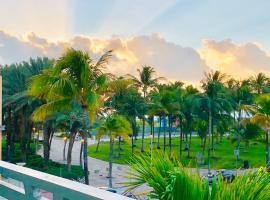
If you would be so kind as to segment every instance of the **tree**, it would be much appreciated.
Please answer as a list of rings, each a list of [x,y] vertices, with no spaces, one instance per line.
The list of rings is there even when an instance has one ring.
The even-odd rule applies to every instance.
[[[199,118],[195,120],[195,125],[199,138],[200,136],[201,141],[201,145],[203,154],[204,154],[206,144],[207,132],[207,121]]]
[[[22,158],[24,162],[28,160],[31,139],[32,129],[34,125],[30,118],[30,116],[34,109],[42,103],[36,99],[28,96],[27,91],[28,83],[31,77],[40,73],[44,69],[52,65],[53,61],[46,58],[35,58],[37,59],[32,59],[28,62],[22,62],[18,64],[12,64],[3,68],[1,72],[3,76],[3,96],[4,122],[7,128],[6,132],[7,134],[7,157],[10,162],[12,159],[12,155],[14,151],[14,142],[19,140],[21,145],[22,153]]]
[[[55,119],[56,124],[66,130],[66,135],[68,136],[69,140],[68,150],[67,155],[67,163],[69,172],[71,170],[72,154],[73,145],[75,140],[76,134],[82,130],[83,120],[83,112],[78,102],[74,102],[72,106],[71,105],[71,110],[58,113],[56,113],[53,115]]]
[[[107,76],[103,71],[111,55],[111,51],[106,52],[97,62],[93,61],[88,54],[78,50],[68,49],[61,58],[57,60],[54,67],[33,78],[30,89],[29,94],[46,100],[46,103],[34,111],[33,115],[33,119],[37,121],[41,121],[56,112],[60,112],[71,109],[72,102],[77,101],[83,111],[83,124],[84,154],[84,169],[85,183],[89,185],[87,150],[88,143],[87,142],[90,127],[87,125],[94,122],[101,106],[104,100],[102,96],[106,88]]]
[[[195,102],[198,92],[198,90],[191,85],[188,85],[185,89],[182,96],[180,106],[181,104],[181,107],[184,119],[183,124],[184,125],[183,127],[185,131],[186,142],[185,143],[185,150],[189,151],[188,152],[188,157],[190,157],[191,143],[192,129],[194,114],[196,109],[198,108],[196,103],[198,102],[196,100]],[[188,142],[188,132],[189,134],[189,145]]]
[[[135,138],[138,133],[137,118],[138,117],[140,117],[141,113],[145,113],[145,104],[143,99],[135,88],[131,88],[125,93],[122,106],[119,108],[118,112],[122,115],[123,115],[130,121],[132,129],[132,133],[131,137],[132,143],[132,157],[134,154],[135,141],[134,136]]]
[[[269,88],[268,84],[269,78],[263,73],[259,73],[255,76],[250,78],[251,84],[252,87],[255,93],[257,93],[257,95],[259,95],[265,92],[269,92]]]
[[[253,123],[252,124],[248,118],[248,122],[247,123],[245,122],[241,130],[240,131],[240,139],[244,141],[245,143],[245,152],[248,152],[249,145],[249,141],[252,139],[254,139],[265,132],[263,130],[260,126],[260,125]],[[239,137],[238,130],[237,131],[237,136],[232,138],[233,142],[236,141],[238,142],[239,139],[237,138]],[[234,133],[234,131],[231,132]],[[246,121],[245,119],[244,121]]]
[[[266,166],[269,162],[269,143],[268,139],[270,130],[270,98],[269,94],[266,94],[258,96],[255,101],[256,104],[251,106],[247,106],[247,109],[254,114],[251,119],[252,124],[253,123],[257,123],[258,124],[266,130],[265,133],[266,154]]]
[[[235,79],[234,83],[230,89],[229,93],[230,92],[232,100],[232,106],[235,110],[237,114],[237,120],[236,118],[237,124],[238,136],[237,149],[240,150],[240,140],[241,136],[240,132],[242,128],[242,123],[241,123],[243,115],[246,114],[243,109],[246,105],[250,105],[252,104],[254,100],[253,96],[251,92],[250,81],[248,80],[240,81],[236,81]]]
[[[131,77],[134,82],[135,85],[142,91],[144,100],[147,102],[147,97],[149,90],[153,88],[160,80],[164,79],[165,78],[161,77],[154,78],[155,71],[153,67],[147,66],[143,66],[141,70],[139,69],[137,70],[139,74],[139,78],[135,77],[136,76],[129,75],[127,76]],[[144,152],[144,145],[145,127],[145,112],[142,117],[143,123],[142,137],[142,141],[141,152]]]
[[[216,115],[222,112],[227,111],[227,112],[231,109],[231,105],[227,98],[224,87],[223,83],[226,77],[226,75],[218,71],[213,72],[205,73],[205,78],[202,82],[202,87],[204,91],[204,93],[197,98],[198,104],[201,108],[202,109],[206,110],[208,115],[208,173],[210,173],[210,155],[211,145],[210,147],[211,139],[211,134],[212,136],[212,149],[214,154],[213,128],[213,119],[214,115]]]
[[[112,188],[112,169],[113,151],[113,147],[115,138],[120,136],[121,137],[126,141],[127,141],[128,143],[129,139],[128,135],[132,132],[129,121],[124,117],[119,115],[113,115],[107,117],[96,130],[97,130],[97,134],[96,136],[98,139],[104,135],[108,135],[110,139],[110,144],[109,163],[109,176],[108,174],[109,180],[109,187]]]

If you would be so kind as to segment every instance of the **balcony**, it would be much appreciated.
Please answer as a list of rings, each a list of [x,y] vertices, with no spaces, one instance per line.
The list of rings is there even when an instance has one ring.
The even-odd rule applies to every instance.
[[[131,199],[117,194],[112,193],[93,187],[69,180],[51,175],[27,168],[1,161],[0,162],[0,200],[4,199],[13,200],[75,200],[97,200],[101,199],[114,200],[126,200]]]

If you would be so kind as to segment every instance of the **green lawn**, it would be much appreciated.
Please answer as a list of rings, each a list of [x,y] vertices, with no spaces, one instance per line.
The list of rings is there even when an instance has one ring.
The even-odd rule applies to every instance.
[[[241,168],[243,165],[243,160],[249,160],[249,166],[253,168],[263,166],[265,165],[265,144],[255,141],[251,141],[250,143],[248,152],[244,152],[244,143],[241,143],[240,155],[240,159],[237,164],[235,159],[234,154],[235,145],[228,138],[223,138],[223,141],[220,143],[215,145],[215,154],[211,160],[211,167],[217,169],[230,169]],[[191,152],[191,156],[190,160],[187,156],[187,152],[183,150],[183,164],[186,166],[196,167],[197,163],[195,159],[198,152],[202,151],[202,148],[200,146],[200,139],[196,137],[192,138]],[[95,153],[96,145],[90,145],[88,151],[89,156],[106,161],[108,161],[109,155],[109,142],[100,142],[99,152]],[[115,142],[114,149],[114,163],[125,164],[130,160],[131,156],[131,145],[125,144],[127,143],[122,143],[122,149],[120,158],[116,158],[118,145],[118,142]],[[179,158],[179,137],[173,138],[172,142],[173,146],[172,155]],[[136,142],[135,153],[138,154],[140,153],[141,141],[139,138]],[[150,145],[150,139],[145,139],[145,151],[149,153]],[[154,143],[153,151],[162,151],[163,147],[163,139],[161,139],[161,149],[159,150],[157,148],[157,143]],[[206,162],[207,160],[207,148],[204,154],[204,160],[206,164],[199,166],[203,168],[207,168]],[[167,152],[170,150],[167,146]],[[168,144],[168,137],[167,142]]]

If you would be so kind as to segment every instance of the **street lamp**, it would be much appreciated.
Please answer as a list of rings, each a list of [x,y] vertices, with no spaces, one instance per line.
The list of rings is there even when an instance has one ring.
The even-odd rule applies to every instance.
[[[66,149],[67,139],[68,139],[66,135],[63,139],[64,140],[64,144],[63,155],[63,159],[65,162],[66,158],[66,153],[65,155]]]
[[[82,166],[82,156],[84,143],[85,142],[84,139],[81,139],[81,143],[80,154],[80,166]]]

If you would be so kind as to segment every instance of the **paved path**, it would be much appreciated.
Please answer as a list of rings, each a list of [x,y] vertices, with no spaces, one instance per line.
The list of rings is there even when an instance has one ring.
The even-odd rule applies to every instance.
[[[97,187],[108,187],[108,178],[106,178],[108,174],[108,162],[97,159],[90,157],[88,157],[88,164],[90,175],[89,174],[90,185]],[[118,183],[130,181],[125,177],[127,175],[128,171],[130,171],[129,167],[126,165],[117,164],[113,164],[113,186],[117,188],[121,186],[122,185]],[[63,160],[63,150],[64,142],[62,138],[54,137],[52,141],[50,159],[51,159],[56,162],[62,163],[66,163],[67,162]],[[75,141],[73,148],[72,155],[72,164],[75,165],[79,165],[79,163],[80,141]],[[134,192],[141,192],[149,190],[149,188],[145,187],[141,187],[136,191]],[[207,169],[200,169],[199,172],[202,175],[207,175]],[[88,143],[89,145],[97,143],[95,142],[97,141],[90,139],[89,138]],[[43,149],[41,148],[38,152],[38,154],[43,155]],[[67,144],[66,148],[66,152],[67,152],[68,144]],[[242,170],[237,172],[238,173],[242,173]],[[194,172],[197,169],[193,169]],[[121,191],[125,191],[122,188]]]
[[[88,158],[88,165],[90,174],[89,177],[90,185],[97,187],[108,187],[108,178],[106,178],[108,174],[108,162],[93,158],[89,157]],[[64,143],[63,139],[55,137],[54,137],[52,141],[51,148],[50,159],[56,162],[62,163],[66,163],[67,162],[63,160],[63,149]],[[129,181],[129,180],[125,177],[130,169],[126,165],[114,164],[113,165],[113,186],[117,188],[122,186],[118,183]],[[74,144],[72,154],[72,164],[75,165],[79,165],[79,163],[80,141],[75,141]],[[97,141],[90,139],[89,138],[88,143],[89,145],[97,143],[95,142]],[[38,152],[38,154],[43,155],[43,148],[41,148]],[[139,192],[143,191],[142,189],[138,189]],[[67,152],[68,144],[67,144],[66,148],[66,152]],[[125,190],[121,189],[119,190],[123,191]]]

